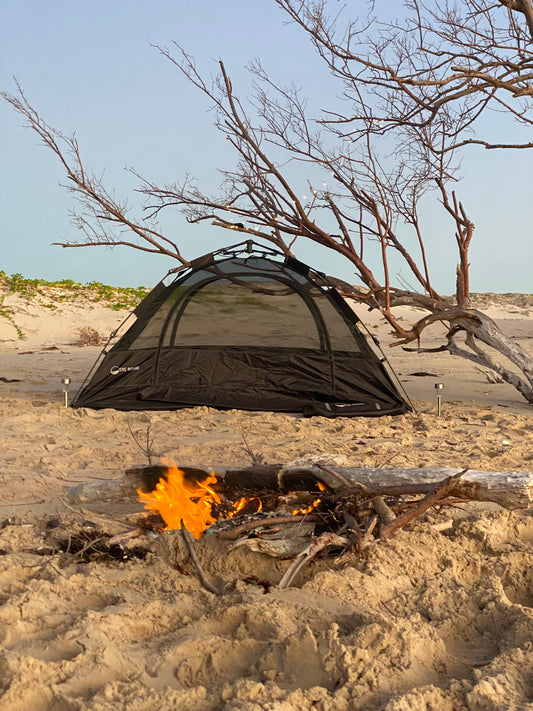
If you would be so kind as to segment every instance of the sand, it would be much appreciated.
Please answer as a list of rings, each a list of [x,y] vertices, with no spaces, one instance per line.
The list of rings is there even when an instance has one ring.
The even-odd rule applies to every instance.
[[[195,711],[339,711],[377,709],[385,711],[533,709],[533,518],[531,510],[509,512],[494,505],[469,503],[450,510],[429,512],[390,540],[371,547],[365,556],[325,557],[305,567],[286,591],[275,587],[290,562],[205,537],[198,542],[199,555],[209,574],[228,583],[221,598],[205,591],[188,565],[178,532],[145,535],[143,558],[126,548],[122,557],[87,556],[58,550],[56,541],[81,531],[127,531],[127,517],[143,509],[133,498],[119,504],[103,500],[80,506],[67,497],[76,484],[121,478],[128,467],[147,464],[131,433],[143,440],[149,427],[155,453],[183,464],[250,465],[244,441],[267,462],[315,460],[349,466],[454,466],[490,471],[532,471],[532,409],[508,384],[491,384],[473,364],[447,355],[414,355],[389,347],[387,329],[373,312],[360,315],[379,339],[418,411],[402,417],[327,419],[257,412],[219,411],[203,407],[162,413],[75,410],[64,407],[61,377],[72,378],[71,393],[81,384],[100,349],[79,345],[79,327],[90,326],[106,336],[125,316],[95,303],[65,303],[58,309],[11,295],[3,300],[28,338],[21,342],[12,324],[0,318],[0,645],[0,708],[4,711],[168,711],[174,708]],[[485,296],[485,310],[516,340],[532,351],[533,307],[531,296]],[[442,417],[437,417],[434,384],[445,384]],[[435,329],[423,345],[439,343]],[[439,530],[442,521],[452,521],[450,528]]]

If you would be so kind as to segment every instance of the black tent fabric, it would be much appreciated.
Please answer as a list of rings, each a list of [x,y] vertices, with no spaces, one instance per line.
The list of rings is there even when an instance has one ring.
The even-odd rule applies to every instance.
[[[412,409],[396,388],[385,366],[357,325],[359,319],[325,276],[294,259],[266,247],[247,242],[195,260],[185,274],[180,274],[166,287],[162,281],[135,309],[136,320],[110,348],[106,348],[74,400],[73,407],[110,408],[121,410],[166,410],[203,405],[217,408],[298,412],[308,415],[339,416],[372,416],[400,414]]]

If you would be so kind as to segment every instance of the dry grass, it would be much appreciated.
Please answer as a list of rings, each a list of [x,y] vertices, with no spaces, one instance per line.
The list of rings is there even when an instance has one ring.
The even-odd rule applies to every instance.
[[[76,329],[75,333],[78,338],[78,344],[84,346],[97,346],[102,345],[105,341],[105,339],[97,330],[90,326],[84,326]]]

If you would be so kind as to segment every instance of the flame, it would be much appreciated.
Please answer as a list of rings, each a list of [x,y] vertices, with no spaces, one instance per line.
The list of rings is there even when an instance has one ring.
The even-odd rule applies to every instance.
[[[153,491],[146,493],[138,489],[138,500],[145,504],[145,508],[159,513],[166,524],[166,530],[181,529],[182,525],[197,538],[200,538],[205,530],[216,521],[212,509],[222,503],[221,498],[211,486],[218,482],[214,474],[209,475],[203,482],[197,482],[186,479],[183,472],[172,462],[163,461],[168,467],[166,478],[161,478]],[[242,498],[235,503],[219,518],[232,518],[248,504],[250,499]],[[257,510],[262,507],[259,500]]]
[[[321,498],[317,498],[308,506],[304,508],[299,509],[295,509],[291,511],[291,515],[305,515],[312,512],[321,502]],[[317,481],[318,488],[322,492],[327,488],[321,481]]]
[[[256,506],[255,513],[262,510],[262,504],[261,500],[254,497],[248,499],[243,497],[237,501],[233,504],[233,511],[231,511],[224,517],[232,518],[242,511],[246,505],[253,501],[256,502]]]
[[[212,512],[212,508],[221,502],[220,496],[210,487],[217,482],[215,475],[211,474],[202,482],[196,482],[185,479],[183,472],[173,464],[169,464],[166,478],[161,478],[152,492],[146,493],[138,489],[139,501],[145,504],[145,508],[159,512],[165,522],[167,530],[180,529],[183,521],[185,528],[193,534],[198,539],[207,527],[215,522]]]

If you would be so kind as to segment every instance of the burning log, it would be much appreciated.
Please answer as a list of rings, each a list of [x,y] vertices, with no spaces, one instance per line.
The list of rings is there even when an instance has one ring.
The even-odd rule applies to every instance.
[[[416,494],[426,494],[435,483],[460,472],[459,468],[436,467],[403,469],[387,468],[346,468],[342,467],[264,465],[248,467],[180,467],[187,476],[203,480],[212,474],[229,489],[260,493],[268,491],[281,492],[312,489],[319,480],[334,491],[347,486],[364,487],[367,492],[378,496]],[[519,472],[513,473],[480,471],[468,469],[455,486],[449,495],[475,501],[492,502],[508,509],[527,509],[533,504],[533,472]],[[68,490],[68,498],[71,503],[78,504],[103,501],[123,501],[132,498],[139,487],[146,493],[154,490],[160,478],[168,470],[164,464],[129,469],[122,478],[81,484]]]
[[[183,472],[175,467],[168,467],[164,478],[160,479],[151,492],[147,493],[138,488],[139,501],[145,504],[146,509],[159,512],[169,529],[181,529],[199,538],[208,527],[216,521],[213,515],[213,506],[221,503],[221,499],[211,486],[218,482],[214,475],[210,474],[201,480],[186,478]]]
[[[318,480],[331,489],[336,490],[348,487],[363,487],[367,493],[376,496],[388,496],[414,494],[427,494],[435,484],[462,471],[463,475],[455,483],[448,495],[469,500],[495,503],[507,509],[527,509],[533,504],[533,472],[519,472],[513,473],[480,471],[469,469],[438,467],[400,469],[386,468],[325,467],[320,465],[299,466],[261,465],[248,467],[180,467],[185,474],[203,479],[213,473],[227,488],[247,492],[313,490]],[[161,477],[166,467],[152,467],[127,470],[126,476],[131,477],[130,492],[134,485],[149,491],[157,471]]]
[[[102,482],[71,490],[68,497],[76,503],[111,495],[123,499],[137,490],[140,502],[163,518],[158,530],[180,529],[187,559],[194,564],[201,584],[213,594],[222,595],[225,583],[215,584],[204,571],[196,554],[194,538],[204,537],[202,547],[217,538],[222,543],[232,541],[231,548],[244,545],[250,550],[293,561],[282,576],[279,587],[288,587],[302,567],[319,554],[324,557],[326,548],[338,553],[348,549],[361,554],[369,546],[389,538],[432,507],[468,500],[493,502],[510,509],[530,507],[533,496],[533,472],[511,474],[442,468],[414,469],[380,469],[328,467],[319,465],[291,466],[257,464],[250,467],[216,467],[212,470],[202,467],[184,467],[180,470],[172,463],[164,462],[160,465],[128,470],[125,477],[114,484]]]

